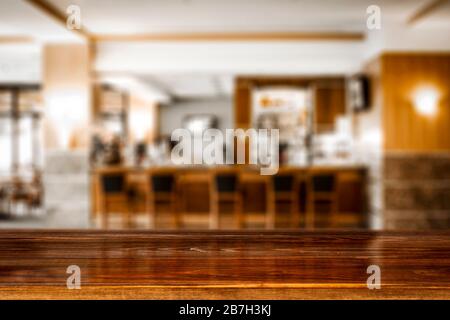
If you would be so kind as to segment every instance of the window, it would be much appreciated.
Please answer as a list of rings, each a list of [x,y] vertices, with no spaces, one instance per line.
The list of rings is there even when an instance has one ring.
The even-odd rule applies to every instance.
[[[2,85],[0,88],[0,149],[1,153],[0,160],[0,176],[9,176],[13,175],[28,176],[35,170],[41,167],[41,131],[40,133],[41,105],[39,87],[34,85]]]

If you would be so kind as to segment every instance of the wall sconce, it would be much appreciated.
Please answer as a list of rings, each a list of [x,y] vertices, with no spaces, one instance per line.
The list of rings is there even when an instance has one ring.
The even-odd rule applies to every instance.
[[[435,88],[431,87],[423,87],[416,90],[413,95],[413,101],[416,112],[422,115],[427,116],[434,116],[437,112],[439,96],[438,92]]]

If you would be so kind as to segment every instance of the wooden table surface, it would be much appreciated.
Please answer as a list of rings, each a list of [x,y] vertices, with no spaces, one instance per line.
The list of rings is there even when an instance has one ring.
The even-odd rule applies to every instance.
[[[443,298],[450,299],[450,232],[419,233],[415,232],[272,232],[188,232],[183,233],[138,231],[38,231],[10,230],[0,232],[0,299],[71,299],[75,298],[142,299],[316,299]],[[381,268],[381,289],[368,290],[366,283],[368,276],[366,272],[367,266],[376,264]],[[70,265],[78,265],[81,269],[81,289],[66,289],[67,274],[65,269]]]

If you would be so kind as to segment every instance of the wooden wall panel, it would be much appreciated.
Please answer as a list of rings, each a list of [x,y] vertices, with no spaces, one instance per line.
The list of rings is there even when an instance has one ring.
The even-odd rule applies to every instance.
[[[450,151],[450,54],[396,54],[390,53],[382,56],[383,115],[384,149],[388,151],[402,151],[425,152]],[[414,107],[413,94],[419,87],[434,87],[439,92],[438,112],[433,116],[426,116],[418,114]]]
[[[235,87],[235,91],[234,100],[235,98],[234,106],[235,128],[241,128],[245,129],[251,127],[251,111],[252,107],[251,90],[251,82],[244,79],[237,79]]]
[[[235,103],[234,108],[235,128],[247,128],[251,127],[252,115],[252,100],[251,96],[253,88],[263,86],[283,86],[304,87],[313,86],[318,89],[320,108],[320,116],[315,118],[327,125],[334,122],[334,117],[338,114],[345,112],[345,79],[342,77],[289,77],[249,76],[247,77],[241,77],[236,80],[235,87]]]
[[[346,113],[345,86],[333,86],[331,87],[319,87],[316,89],[315,102],[315,118],[316,132],[329,132],[334,130],[335,118]]]

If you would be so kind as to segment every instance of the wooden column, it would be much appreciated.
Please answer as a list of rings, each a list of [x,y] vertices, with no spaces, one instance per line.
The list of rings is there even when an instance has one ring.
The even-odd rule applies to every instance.
[[[91,51],[88,43],[84,44],[52,44],[44,46],[43,55],[43,89],[46,121],[45,124],[45,147],[51,149],[88,149],[89,126],[91,117],[91,96],[92,92],[91,75]]]

